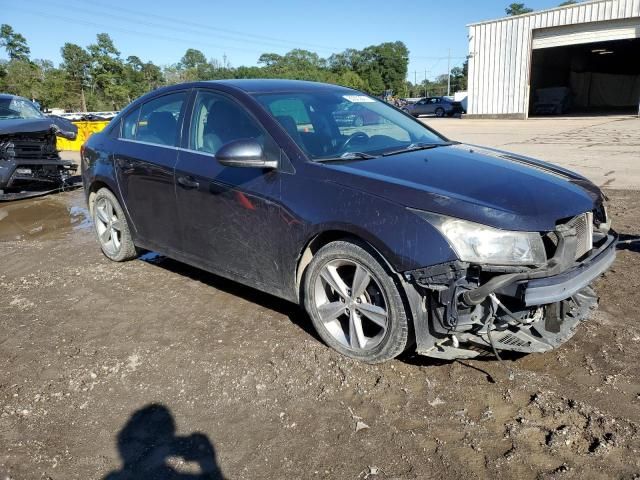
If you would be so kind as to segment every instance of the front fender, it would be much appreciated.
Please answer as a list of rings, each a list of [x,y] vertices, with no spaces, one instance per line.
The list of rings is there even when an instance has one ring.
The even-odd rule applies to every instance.
[[[286,212],[287,224],[286,235],[282,240],[282,256],[285,272],[296,272],[298,260],[313,239],[326,232],[340,232],[360,238],[377,250],[397,273],[456,260],[456,255],[442,235],[430,224],[403,206],[369,193],[329,181],[316,181],[311,186],[305,181],[292,180],[283,182],[282,191],[287,193],[283,199],[283,207]],[[295,273],[292,277],[292,291],[295,291]]]

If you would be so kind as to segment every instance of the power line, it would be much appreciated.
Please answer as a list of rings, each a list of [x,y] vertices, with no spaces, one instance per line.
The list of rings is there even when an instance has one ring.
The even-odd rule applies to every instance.
[[[138,37],[149,38],[154,38],[174,43],[181,43],[186,44],[192,47],[198,44],[222,50],[233,50],[254,53],[264,53],[264,50],[251,49],[239,47],[233,47],[210,43],[199,40],[189,40],[173,36],[171,37],[148,32],[143,32],[104,24],[91,21],[77,19],[52,13],[45,13],[26,9],[19,7],[11,7],[15,10],[21,11],[27,14],[49,19],[54,18],[61,20],[91,27],[124,33]]]
[[[264,49],[256,49],[210,43],[200,40],[189,40],[183,37],[171,36],[171,37],[153,32],[144,32],[79,18],[73,18],[55,13],[44,12],[40,10],[36,11],[14,6],[10,8],[32,15],[44,18],[54,18],[82,25],[119,32],[139,37],[154,38],[174,43],[182,43],[192,47],[200,45],[224,51],[228,50],[255,53],[264,53]],[[243,35],[256,38],[267,38],[275,42],[287,42],[286,40],[282,40],[271,37],[266,37],[223,29],[218,29],[194,22],[171,20],[167,17],[151,14],[146,15],[175,23],[180,23],[198,28],[231,32],[235,35]],[[113,18],[140,26],[140,22],[133,19],[112,14],[100,13],[88,9],[76,8],[89,14]],[[142,25],[147,28],[176,31],[181,34],[198,35],[189,31],[178,29],[147,21]],[[439,62],[449,57],[411,55],[409,60],[422,59],[432,59],[436,61],[429,70],[433,71]],[[235,42],[258,43],[263,46],[265,41],[256,41],[222,36]],[[120,11],[131,12],[136,15],[145,15],[132,9],[119,8]],[[299,45],[275,45],[279,48],[294,48]],[[323,49],[332,49],[334,47],[322,46]],[[452,59],[462,59],[466,57],[450,57]],[[48,0],[45,4],[51,5],[52,0]]]
[[[180,34],[195,35],[202,35],[198,32],[192,32],[193,28],[207,31],[216,32],[216,37],[242,43],[263,45],[267,44],[279,48],[294,48],[304,43],[300,42],[257,36],[240,32],[230,31],[192,22],[182,21],[152,14],[148,14],[120,7],[115,7],[109,8],[109,12],[117,11],[124,12],[130,12],[130,14],[121,15],[110,13],[79,7],[74,7],[73,11],[82,13],[93,16],[106,17],[128,24],[141,25],[148,28],[159,29],[163,31],[174,31]],[[55,0],[31,0],[46,5],[53,3],[57,3],[62,6],[67,6],[68,2],[55,2]],[[306,45],[312,45],[318,49],[333,50],[337,48],[311,44]],[[177,23],[189,26],[189,30],[175,27]],[[131,14],[144,17],[144,21],[131,18]],[[147,17],[159,18],[161,23],[149,21]],[[221,31],[226,32],[234,36],[217,33]],[[164,25],[167,23],[171,25]]]
[[[312,43],[287,40],[279,38],[255,34],[222,28],[195,22],[173,18],[151,13],[139,11],[122,7],[114,7],[108,6],[109,10],[118,10],[146,18],[154,18],[173,24],[181,24],[187,26],[213,31],[217,31],[239,36],[253,38],[260,40],[266,40],[283,43],[290,45],[294,43],[297,45],[306,45],[321,49],[332,50],[343,50],[343,48],[316,44]],[[74,0],[78,3],[90,3],[93,5],[105,9],[107,8],[95,1],[85,0]]]
[[[180,20],[156,14],[152,14],[122,7],[108,7],[109,10],[117,10],[144,17],[145,19],[149,17],[155,18],[165,22],[169,22],[171,25],[180,24],[212,31],[218,31],[240,36],[254,38],[261,40],[267,40],[275,42],[284,43],[291,47],[293,41],[267,36],[259,35],[222,28],[184,20]],[[333,52],[340,51],[344,51],[345,47],[339,47],[322,45],[306,42],[300,42],[296,40],[294,45],[305,45],[324,50],[329,50]],[[467,55],[461,56],[429,56],[411,55],[411,58],[433,60],[431,59],[441,60],[449,58],[454,59],[466,59]],[[83,4],[88,3],[106,9],[94,0],[71,0]]]

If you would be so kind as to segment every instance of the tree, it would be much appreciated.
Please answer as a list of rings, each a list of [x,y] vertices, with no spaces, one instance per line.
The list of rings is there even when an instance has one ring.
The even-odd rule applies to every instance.
[[[346,70],[337,78],[336,83],[343,86],[360,90],[368,90],[369,88],[368,84],[355,72],[350,70]]]
[[[126,79],[125,84],[127,91],[128,97],[132,100],[158,87],[163,84],[162,70],[151,62],[144,63],[138,56],[128,56],[124,65],[124,74]]]
[[[451,70],[450,74],[451,78],[451,89],[453,92],[467,89],[468,81],[468,60],[466,60],[461,67],[455,67]]]
[[[371,70],[367,76],[367,82],[369,86],[369,92],[376,95],[381,95],[385,91],[386,87],[382,76],[379,71],[375,70]]]
[[[388,42],[361,49],[348,49],[325,58],[312,51],[295,48],[284,54],[264,53],[259,57],[257,66],[241,66],[234,68],[225,56],[220,60],[213,58],[207,60],[205,52],[192,48],[188,49],[178,62],[161,68],[133,54],[123,59],[109,34],[99,33],[95,42],[86,47],[66,42],[61,49],[62,62],[58,69],[52,62],[45,60],[30,60],[28,47],[24,38],[7,25],[0,27],[0,41],[9,54],[9,60],[0,60],[0,90],[38,99],[44,106],[86,111],[91,110],[119,109],[135,98],[162,85],[194,80],[238,78],[285,78],[311,80],[339,84],[378,95],[391,89],[398,95],[421,88],[407,83],[406,78],[409,52],[403,42]],[[452,69],[452,83],[455,88],[463,88],[466,83],[466,69]],[[424,82],[424,87],[442,93],[440,83]]]
[[[577,0],[568,0],[563,2],[558,6],[566,6],[573,5],[579,3],[579,1]]]
[[[504,10],[508,16],[516,16],[525,14],[533,12],[533,9],[526,7],[524,3],[512,3]]]
[[[124,72],[124,63],[120,57],[120,53],[107,33],[99,33],[96,38],[96,43],[87,47],[90,57],[91,95],[89,99],[90,107],[98,109],[109,109],[118,110],[126,105],[131,99],[125,85],[126,79]]]
[[[91,57],[89,53],[79,45],[71,43],[65,43],[61,50],[61,54],[63,61],[61,67],[66,72],[72,96],[74,93],[78,101],[73,101],[69,102],[70,109],[80,108],[81,111],[86,112],[87,110],[85,91],[89,85],[90,79]]]
[[[337,84],[341,81],[346,72],[354,72],[361,78],[363,87],[371,93],[378,95],[391,88],[395,93],[406,92],[405,84],[408,66],[409,51],[403,42],[387,42],[377,45],[369,46],[362,50],[348,49],[340,53],[331,55],[325,64],[337,77]]]
[[[283,58],[282,56],[274,53],[264,53],[258,58],[258,63],[263,65],[266,67],[272,67],[282,62]]]
[[[388,42],[375,46],[365,48],[363,52],[365,59],[369,58],[372,64],[372,72],[378,71],[382,78],[384,86],[383,90],[392,90],[396,93],[403,91],[408,68],[408,61],[409,51],[403,42],[398,41],[396,42]],[[375,84],[372,79],[365,76],[364,79],[369,81],[370,86],[373,90]],[[372,91],[377,94],[382,92]]]
[[[205,55],[199,50],[189,48],[185,53],[180,61],[180,65],[185,69],[195,69],[207,63]]]
[[[4,47],[8,55],[10,60],[21,60],[26,61],[29,59],[30,49],[27,44],[26,38],[19,33],[15,32],[11,26],[7,24],[2,24],[0,27],[0,46]]]

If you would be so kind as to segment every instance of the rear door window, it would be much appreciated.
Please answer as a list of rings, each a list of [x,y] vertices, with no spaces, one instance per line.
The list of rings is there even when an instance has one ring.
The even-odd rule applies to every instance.
[[[180,139],[180,122],[187,96],[187,92],[178,92],[162,96],[149,101],[142,106],[137,124],[134,128],[136,140],[154,144],[170,146],[178,146]]]

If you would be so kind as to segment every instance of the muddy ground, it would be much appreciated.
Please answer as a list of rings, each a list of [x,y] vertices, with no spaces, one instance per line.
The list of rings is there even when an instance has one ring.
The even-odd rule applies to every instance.
[[[39,199],[0,206],[0,479],[98,479],[143,478],[119,474],[124,464],[156,465],[159,479],[171,469],[183,473],[179,478],[195,478],[203,470],[232,479],[365,479],[479,478],[549,479],[640,478],[640,295],[640,244],[634,241],[640,231],[640,192],[609,190],[615,226],[628,242],[622,245],[614,268],[597,283],[602,307],[568,344],[552,353],[509,358],[516,379],[508,381],[504,369],[493,359],[445,363],[409,355],[382,365],[370,366],[341,357],[318,341],[307,318],[295,306],[172,261],[151,256],[124,264],[111,263],[98,251],[79,190]]]

